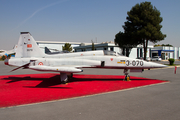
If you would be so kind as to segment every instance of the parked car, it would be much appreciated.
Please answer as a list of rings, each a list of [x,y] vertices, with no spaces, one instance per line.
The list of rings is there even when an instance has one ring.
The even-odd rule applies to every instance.
[[[151,58],[151,61],[161,61],[162,60],[160,56],[155,56]]]

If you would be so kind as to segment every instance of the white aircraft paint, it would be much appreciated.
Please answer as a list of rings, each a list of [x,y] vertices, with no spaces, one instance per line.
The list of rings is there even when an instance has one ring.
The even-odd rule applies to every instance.
[[[128,74],[128,70],[130,69],[130,71],[135,72],[142,72],[144,68],[145,69],[158,68],[166,67],[167,66],[151,62],[143,61],[145,60],[134,59],[120,55],[118,53],[111,51],[95,51],[79,52],[71,53],[55,54],[49,55],[42,52],[29,32],[21,32],[21,33],[17,47],[16,53],[15,57],[10,59],[6,59],[5,62],[6,65],[16,66],[19,67],[13,70],[12,71],[16,70],[22,67],[31,69],[39,71],[47,71],[60,72],[62,82],[67,80],[67,75],[74,73],[81,72],[83,71],[79,68],[107,68],[124,69],[124,72],[127,78]]]

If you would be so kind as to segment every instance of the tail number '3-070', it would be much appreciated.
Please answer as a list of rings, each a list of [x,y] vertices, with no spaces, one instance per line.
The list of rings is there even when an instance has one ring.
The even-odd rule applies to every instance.
[[[143,66],[143,61],[134,61],[136,60],[131,61],[127,60],[126,63],[127,67],[128,66],[132,64],[134,66]]]

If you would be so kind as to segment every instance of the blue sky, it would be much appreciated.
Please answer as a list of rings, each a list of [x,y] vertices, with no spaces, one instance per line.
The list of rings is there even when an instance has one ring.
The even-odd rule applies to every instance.
[[[91,40],[99,42],[99,43],[107,41],[114,41],[115,34],[123,30],[122,26],[126,20],[128,10],[129,12],[131,8],[138,3],[145,1],[141,0],[0,0],[0,23],[1,21],[0,30],[0,49],[4,49],[7,50],[12,49],[15,44],[17,44],[19,38],[20,32],[30,32],[36,41],[50,41],[85,42],[91,42]],[[161,31],[168,36],[161,42],[156,44],[171,44],[177,47],[180,47],[180,23],[179,25],[180,17],[180,0],[149,0],[149,2],[158,9],[161,13],[161,17],[163,17],[163,22],[161,23],[163,27]]]

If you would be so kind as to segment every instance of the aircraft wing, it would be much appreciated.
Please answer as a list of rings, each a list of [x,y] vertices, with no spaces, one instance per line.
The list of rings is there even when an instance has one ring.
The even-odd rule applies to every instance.
[[[0,56],[13,54],[16,53],[12,50],[10,51],[5,51],[0,53]]]
[[[77,68],[72,66],[73,67],[63,66],[43,66],[45,65],[41,66],[37,65],[38,66],[29,66],[29,68],[34,70],[41,71],[48,71],[57,72],[72,73],[76,73],[84,71],[82,70]]]

